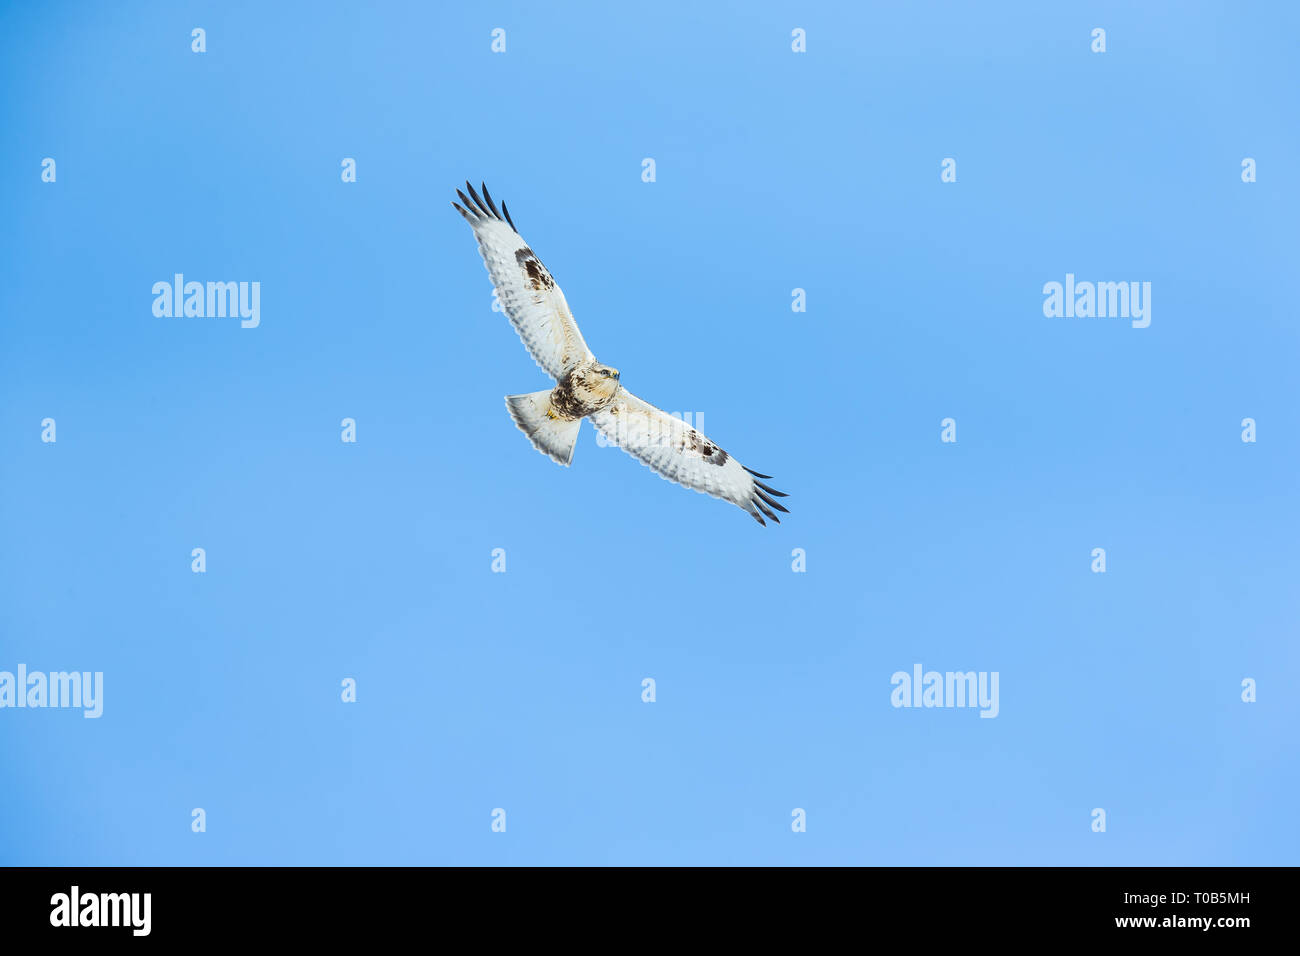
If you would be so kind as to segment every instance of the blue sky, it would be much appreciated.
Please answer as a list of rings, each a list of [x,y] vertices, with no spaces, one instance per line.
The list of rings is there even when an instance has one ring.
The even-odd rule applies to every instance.
[[[0,708],[0,862],[8,864],[1296,864],[1298,843],[1297,422],[1295,274],[1297,10],[1289,4],[959,4],[351,5],[10,3],[0,9],[0,199],[10,227],[0,234],[0,670],[103,672],[105,712]],[[563,287],[588,343],[632,391],[668,410],[699,413],[708,436],[792,495],[786,522],[763,530],[736,508],[666,483],[583,428],[571,470],[539,456],[509,421],[501,396],[548,385],[499,312],[469,230],[448,203],[465,178],[485,180]],[[151,287],[179,272],[199,281],[259,281],[262,321],[155,317]],[[999,673],[1000,710],[893,708],[891,675],[914,667]],[[1044,283],[1081,280],[1151,282],[1151,323],[1043,316]],[[357,182],[341,182],[342,158],[356,159]]]

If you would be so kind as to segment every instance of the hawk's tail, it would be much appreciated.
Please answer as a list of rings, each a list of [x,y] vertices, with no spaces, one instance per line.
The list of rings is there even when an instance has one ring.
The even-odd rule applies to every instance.
[[[567,420],[558,416],[550,402],[550,389],[526,394],[506,396],[507,407],[515,423],[527,436],[534,447],[565,467],[570,464],[580,429],[582,419]]]

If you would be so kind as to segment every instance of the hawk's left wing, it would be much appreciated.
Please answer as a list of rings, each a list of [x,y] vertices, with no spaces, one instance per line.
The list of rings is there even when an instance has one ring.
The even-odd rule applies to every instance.
[[[582,336],[560,288],[546,268],[516,230],[503,202],[500,212],[484,185],[482,197],[466,182],[469,197],[457,190],[463,205],[452,203],[471,226],[503,309],[533,358],[553,379],[560,380],[577,365],[593,357]]]
[[[774,499],[787,496],[756,479],[771,477],[751,471],[691,426],[620,388],[612,404],[588,416],[603,435],[666,479],[736,504],[765,526],[764,516],[780,523],[773,509],[784,513],[789,510]]]

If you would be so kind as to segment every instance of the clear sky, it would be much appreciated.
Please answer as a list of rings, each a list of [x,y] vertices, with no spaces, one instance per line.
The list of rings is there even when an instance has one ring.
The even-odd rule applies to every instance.
[[[0,7],[0,263],[0,670],[102,672],[102,717],[70,709],[0,708],[0,862],[35,864],[1297,864],[1300,830],[1298,594],[1296,240],[1300,13],[1292,3],[368,4],[12,3]],[[791,495],[785,523],[764,530],[737,508],[664,482],[584,428],[569,470],[540,456],[510,422],[501,397],[548,386],[499,312],[469,229],[448,203],[464,179],[485,180],[562,286],[593,351],[645,400],[699,417],[708,436]],[[260,320],[155,316],[153,286],[179,273],[194,281],[260,282]],[[998,716],[970,708],[894,708],[892,676],[922,670],[998,673]],[[1148,328],[1118,317],[1045,317],[1045,283],[1150,282]]]

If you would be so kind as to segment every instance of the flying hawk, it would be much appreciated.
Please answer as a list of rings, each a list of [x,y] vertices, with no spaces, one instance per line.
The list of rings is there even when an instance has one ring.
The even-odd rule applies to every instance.
[[[505,397],[510,416],[537,449],[566,467],[570,464],[583,417],[588,417],[602,434],[664,478],[737,505],[765,526],[764,516],[779,523],[775,511],[789,511],[775,499],[787,496],[758,480],[771,477],[749,469],[688,424],[633,395],[621,386],[619,370],[598,362],[585,343],[557,282],[517,231],[504,202],[499,210],[484,184],[481,197],[467,181],[468,198],[458,189],[459,203],[451,203],[472,227],[502,308],[537,364],[558,383],[554,388]]]

